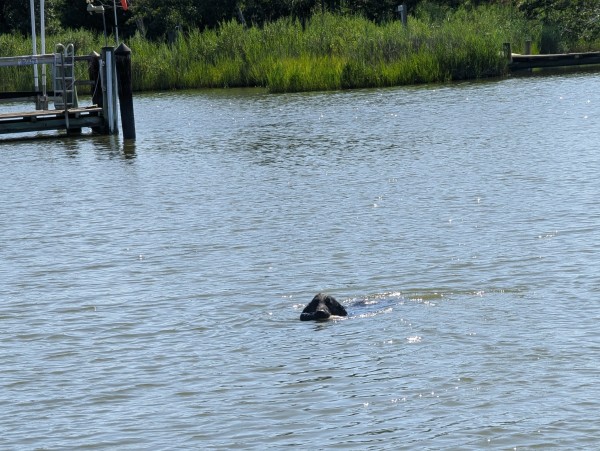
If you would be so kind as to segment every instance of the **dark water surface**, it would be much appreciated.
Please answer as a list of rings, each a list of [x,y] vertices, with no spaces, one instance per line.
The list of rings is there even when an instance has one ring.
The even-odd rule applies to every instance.
[[[126,147],[118,136],[0,141],[0,356],[0,449],[277,449],[293,446],[305,449],[592,449],[600,443],[600,189],[598,143],[600,132],[600,76],[587,74],[432,87],[285,95],[233,90],[144,95],[135,99],[138,141]],[[348,307],[350,318],[324,324],[298,322],[302,307],[318,290],[330,292]]]

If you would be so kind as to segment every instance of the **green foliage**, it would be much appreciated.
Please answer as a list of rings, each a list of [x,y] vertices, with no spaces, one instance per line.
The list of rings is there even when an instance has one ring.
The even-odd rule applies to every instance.
[[[406,29],[397,21],[387,22],[380,25],[361,17],[332,14],[316,14],[302,26],[302,21],[285,18],[266,24],[261,28],[245,28],[236,21],[223,22],[217,30],[193,31],[180,37],[172,46],[149,43],[139,35],[129,43],[134,56],[134,89],[183,89],[205,87],[262,86],[276,92],[350,88],[444,81],[500,75],[505,71],[505,62],[500,53],[503,41],[525,41],[523,19],[510,9],[497,7],[483,7],[470,10],[449,11],[441,22],[426,18],[413,18]]]
[[[115,1],[120,36],[129,39],[137,32],[150,39],[160,41],[172,38],[176,30],[187,32],[198,30],[217,29],[223,24],[235,20],[245,25],[262,27],[283,19],[298,21],[304,30],[313,14],[325,12],[350,16],[360,16],[382,25],[397,19],[396,9],[401,0],[129,0],[130,6],[127,11],[122,9],[119,1]],[[505,0],[403,0],[412,15],[428,23],[438,23],[454,15],[455,10],[481,10],[480,6],[485,6],[484,13],[493,9],[519,9],[530,22],[531,28],[529,32],[539,50],[572,51],[597,50],[600,46],[600,2],[596,0],[518,0],[514,2]],[[87,14],[85,0],[45,0],[46,29],[48,34],[55,34],[67,29],[85,28],[98,33],[103,33],[103,16],[99,14]],[[29,4],[26,0],[0,0],[0,33],[28,35],[31,31]],[[108,34],[114,33],[114,13],[110,1],[94,0],[96,4],[103,3],[106,9],[104,16]],[[35,0],[36,17],[39,22],[39,0]]]
[[[170,44],[149,40],[138,33],[126,41],[132,50],[133,84],[135,90],[189,89],[211,87],[260,86],[276,92],[340,89],[449,81],[502,75],[506,70],[506,63],[501,54],[503,41],[519,44],[532,37],[539,43],[541,27],[531,28],[520,12],[511,7],[491,6],[451,9],[423,5],[411,19],[407,28],[397,20],[378,24],[363,17],[319,12],[303,23],[301,19],[285,18],[257,27],[248,28],[233,20],[222,22],[218,29],[192,29],[177,36]],[[86,54],[105,45],[102,35],[79,30],[55,35],[48,40],[49,44],[75,42],[77,54]],[[27,38],[0,35],[0,50],[8,54],[29,53]],[[14,86],[32,82],[29,71],[23,75],[0,76],[3,83]]]
[[[600,2],[593,0],[522,0],[518,2],[519,8],[529,20],[539,21],[542,25],[540,33],[540,52],[545,53],[553,53],[559,51],[588,51],[600,48]]]
[[[33,86],[32,71],[31,67],[6,67],[0,69],[0,91],[7,91],[11,90],[18,91],[22,91],[31,90]],[[0,34],[0,56],[14,56],[31,54],[31,41],[26,40],[23,36],[16,35]]]
[[[31,28],[29,0],[0,0],[0,33],[9,33],[30,34]],[[60,13],[60,9],[66,0],[45,0],[45,18],[46,28],[48,33],[59,31],[63,22]],[[35,1],[35,14],[36,20],[39,20],[39,0]]]
[[[46,53],[53,53],[56,45],[73,43],[77,54],[89,54],[94,51],[99,51],[104,44],[104,40],[100,35],[84,30],[69,30],[46,37]],[[17,91],[33,89],[33,70],[31,65],[21,67],[12,67],[0,68],[0,91]],[[12,56],[29,55],[33,52],[31,38],[18,35],[0,34],[0,56]],[[76,64],[76,77],[83,80],[88,78],[87,68],[85,64]],[[47,67],[47,86],[50,90],[52,86],[52,74],[51,67]],[[36,48],[41,49],[41,41],[38,36]]]

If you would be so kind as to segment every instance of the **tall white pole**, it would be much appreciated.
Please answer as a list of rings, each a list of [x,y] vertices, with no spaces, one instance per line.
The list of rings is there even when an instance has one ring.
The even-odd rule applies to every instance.
[[[41,50],[42,54],[45,54],[45,0],[40,0],[40,23],[41,45]],[[44,63],[42,66],[42,92],[45,97],[46,94],[46,66]]]
[[[34,0],[30,0],[31,20],[32,45],[33,47],[32,49],[33,55],[37,55],[37,47],[36,28],[35,17],[34,4]],[[38,65],[34,63],[33,67],[34,73],[34,86],[36,93],[39,89],[38,70]]]
[[[115,30],[116,46],[120,45],[119,44],[118,26],[117,17],[117,13],[116,0],[113,0],[114,19],[115,25]]]

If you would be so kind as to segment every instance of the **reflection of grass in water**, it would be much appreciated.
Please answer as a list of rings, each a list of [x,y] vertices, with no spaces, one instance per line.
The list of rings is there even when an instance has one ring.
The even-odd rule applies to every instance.
[[[509,293],[518,295],[527,291],[527,287],[520,287],[508,287],[504,288],[498,287],[493,287],[486,289],[471,289],[459,290],[447,288],[415,289],[406,289],[403,293],[404,298],[410,301],[430,305],[435,305],[434,301],[449,300],[458,297],[469,297],[482,298],[488,295]]]
[[[327,90],[346,88],[375,87],[476,78],[503,74],[506,67],[501,51],[503,42],[521,43],[531,34],[524,21],[509,8],[488,6],[470,10],[432,14],[424,11],[411,18],[406,28],[398,21],[378,25],[360,17],[318,14],[308,21],[304,30],[298,21],[282,19],[259,28],[246,29],[234,21],[223,23],[218,30],[192,31],[181,36],[171,45],[149,41],[138,35],[126,41],[132,51],[134,90],[188,89],[210,87],[262,86],[276,92]],[[48,42],[75,43],[77,54],[87,54],[104,46],[104,37],[78,30],[49,38]],[[30,54],[30,45],[24,37],[13,38],[2,36],[0,48],[4,55]],[[31,78],[9,74],[6,89],[31,83]],[[87,71],[85,64],[80,64],[79,71]]]

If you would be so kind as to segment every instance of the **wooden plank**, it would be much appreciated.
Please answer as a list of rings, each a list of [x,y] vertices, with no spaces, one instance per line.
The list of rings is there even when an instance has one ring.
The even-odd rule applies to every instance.
[[[55,54],[41,54],[39,55],[26,55],[18,56],[0,57],[0,67],[28,66],[38,64],[47,64],[52,65],[54,62]],[[74,57],[75,62],[89,61],[94,57],[91,55],[80,55]]]
[[[42,111],[19,113],[8,113],[0,115],[0,134],[18,133],[44,131],[57,130],[67,130],[67,124],[64,111],[58,110],[50,110],[48,111]],[[102,128],[104,125],[104,119],[101,113],[103,109],[95,107],[96,108],[84,108],[72,109],[68,111],[69,119],[69,130],[73,130],[80,129],[84,127],[97,128]]]
[[[600,57],[600,52],[586,52],[584,53],[577,53],[555,54],[538,54],[532,55],[512,54],[513,58],[519,61],[534,61],[547,60],[570,59],[575,59],[573,60],[592,58],[596,57]]]
[[[38,64],[54,64],[54,54],[44,54],[42,55],[29,55],[6,57],[0,57],[0,67],[26,66]]]
[[[6,119],[25,118],[40,117],[49,116],[64,115],[64,110],[36,110],[38,111],[20,112],[0,113],[0,121]],[[98,113],[102,112],[102,108],[96,107],[89,107],[87,108],[77,108],[68,110],[69,114],[82,113]]]
[[[0,134],[22,133],[44,131],[63,130],[67,130],[66,126],[66,122],[64,118],[54,120],[48,120],[32,122],[21,122],[6,124],[0,124]],[[79,129],[84,127],[93,128],[102,128],[104,124],[103,118],[97,117],[88,117],[75,120],[69,119],[70,129]]]
[[[559,67],[579,65],[591,65],[600,64],[600,52],[587,52],[585,53],[555,54],[527,55],[512,54],[512,60],[508,67],[512,70],[521,70],[537,68],[555,67]]]

